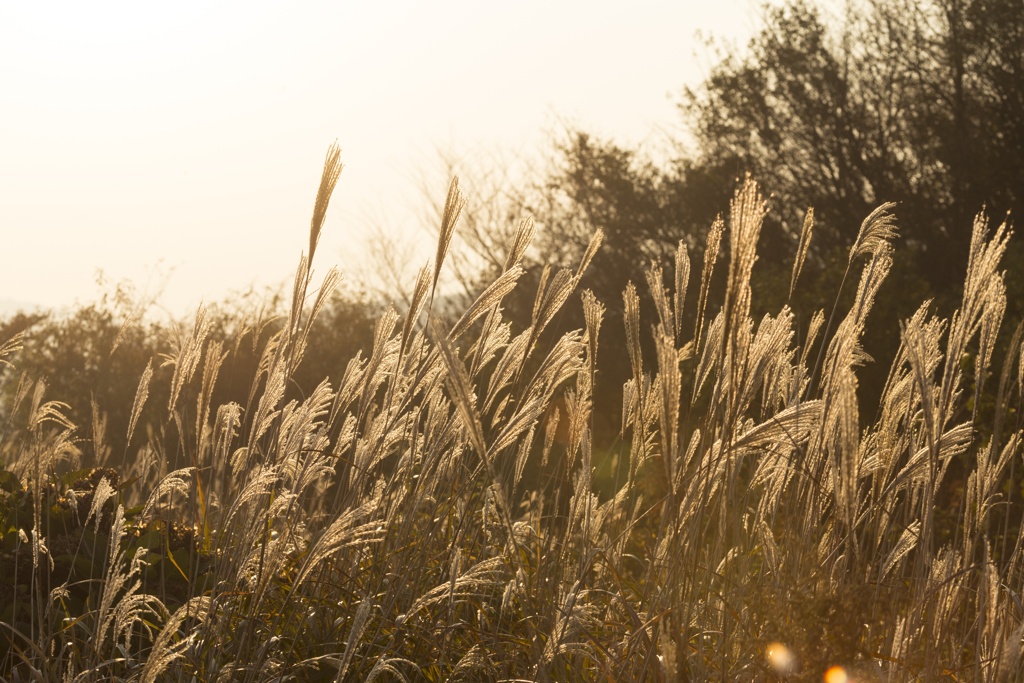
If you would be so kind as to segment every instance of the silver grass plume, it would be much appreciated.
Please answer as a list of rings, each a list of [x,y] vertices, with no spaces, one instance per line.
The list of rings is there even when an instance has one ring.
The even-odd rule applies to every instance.
[[[730,204],[730,256],[724,306],[725,320],[725,345],[724,364],[731,371],[723,377],[733,392],[727,406],[730,421],[738,417],[740,409],[737,392],[741,369],[748,361],[750,337],[751,273],[757,258],[757,244],[764,218],[767,212],[767,203],[760,194],[757,184],[748,177],[743,186],[734,196]]]
[[[662,268],[656,263],[652,262],[645,272],[645,276],[659,319],[660,326],[666,334],[672,335],[677,326],[674,319],[674,312],[669,303],[669,298],[664,285]]]
[[[429,270],[427,266],[423,266],[418,273],[417,280],[403,326],[401,347],[403,352],[407,349],[412,336],[412,333],[419,318],[429,288],[431,283]]]
[[[596,369],[596,360],[598,349],[599,332],[605,311],[605,306],[599,302],[591,290],[586,290],[581,294],[588,342],[588,354],[592,375]]]
[[[508,345],[504,353],[498,360],[488,385],[487,396],[484,406],[484,411],[490,411],[497,399],[508,386],[512,379],[520,370],[527,353],[527,346],[533,336],[533,328],[529,327],[513,339]]]
[[[342,278],[340,271],[335,268],[330,268],[316,293],[316,297],[308,316],[301,324],[293,340],[291,348],[292,355],[289,360],[292,370],[299,365],[304,353],[313,323],[319,315],[340,283]]]
[[[139,520],[143,524],[148,522],[152,513],[164,496],[175,493],[187,494],[189,487],[189,481],[195,472],[195,468],[189,467],[176,470],[164,476],[148,498],[139,516]]]
[[[443,262],[448,252],[459,217],[466,204],[466,199],[459,189],[459,176],[454,176],[449,187],[448,193],[442,215],[439,239],[435,256],[431,298],[433,300]]]
[[[574,287],[579,283],[585,271],[589,266],[592,260],[597,253],[604,239],[604,234],[602,230],[598,229],[593,234],[581,258],[574,276]]]
[[[125,317],[116,334],[108,355],[112,357],[114,353],[119,347],[127,332],[134,324],[138,322],[141,317],[141,312],[138,308],[130,311]]]
[[[497,356],[498,352],[506,348],[511,338],[511,323],[502,321],[500,305],[493,310],[493,315],[489,314],[480,338],[474,346],[473,374],[475,378],[481,369],[485,367]]]
[[[531,216],[521,222],[517,230],[515,235],[504,265],[504,269],[506,270],[521,262],[527,249],[532,241],[535,233],[535,223]]]
[[[659,327],[656,336],[659,386],[661,393],[658,403],[661,426],[662,456],[664,469],[665,481],[669,486],[669,492],[673,493],[671,483],[675,481],[678,466],[680,399],[682,380],[680,369],[680,356],[668,328]],[[672,506],[666,505],[663,509],[666,514]],[[674,497],[670,497],[670,502],[674,502]]]
[[[802,269],[808,250],[812,234],[814,222],[814,212],[813,208],[809,208],[805,216],[800,235],[797,252],[792,271],[789,293],[789,298],[791,299],[798,279]]]
[[[99,533],[103,515],[103,510],[107,502],[116,498],[117,494],[116,490],[112,487],[107,477],[103,477],[94,489],[93,500],[88,513],[86,519],[83,523],[83,527],[88,527],[90,521],[95,521],[94,532]]]
[[[200,361],[205,340],[211,329],[211,323],[207,318],[205,306],[201,306],[197,311],[191,334],[179,340],[176,352],[165,360],[164,365],[172,365],[174,369],[172,377],[170,396],[167,409],[170,414],[174,412],[181,390],[192,378]]]
[[[149,386],[153,373],[152,360],[149,360],[140,378],[135,398],[133,402],[126,439],[126,445],[131,443],[131,439],[138,420],[149,394]]]
[[[494,673],[485,649],[479,644],[475,644],[466,651],[453,668],[448,679],[453,681],[464,680],[482,680],[478,672],[483,672]]]
[[[24,332],[19,332],[7,340],[0,344],[0,366],[14,367],[5,358],[13,354],[22,349],[24,337]]]
[[[623,294],[623,300],[624,310],[623,317],[626,335],[627,349],[634,378],[638,381],[642,375],[642,357],[640,339],[640,301],[635,286],[629,281]]]
[[[725,229],[725,224],[720,214],[712,224],[707,236],[704,254],[698,302],[695,336],[697,350],[699,351],[703,333],[703,326],[706,304],[712,276],[719,252],[722,236]]]
[[[213,392],[222,363],[228,357],[229,353],[223,350],[223,343],[219,340],[211,340],[207,343],[204,355],[205,359],[199,392],[197,398],[195,431],[197,439],[201,442],[207,433],[206,426],[209,416]],[[197,445],[196,453],[203,453],[202,442]]]
[[[451,579],[433,588],[417,598],[406,614],[406,620],[413,616],[426,607],[459,597],[472,597],[480,593],[484,589],[488,589],[503,585],[508,578],[508,569],[506,557],[498,556],[485,559],[475,564],[463,573],[455,573]]]
[[[690,261],[685,241],[679,240],[675,257],[675,283],[673,304],[675,325],[674,333],[676,345],[680,344],[682,333],[682,321],[683,311],[690,275]]]
[[[880,566],[877,579],[880,583],[886,581],[893,570],[916,546],[920,538],[921,525],[919,520],[915,520],[904,529],[896,543],[890,550]]]
[[[182,638],[176,643],[172,642],[179,636],[179,629],[186,619],[207,616],[212,608],[212,599],[208,596],[201,595],[192,597],[168,618],[156,639],[143,667],[140,677],[141,683],[156,683],[159,677],[169,666],[183,657],[186,649],[190,644],[190,638]]]
[[[891,201],[879,206],[868,215],[862,223],[857,237],[850,251],[849,262],[851,264],[862,255],[873,255],[884,245],[888,245],[898,234],[895,216],[889,212],[897,205]]]
[[[568,299],[576,285],[576,280],[568,269],[560,269],[550,281],[546,283],[547,287],[542,290],[538,289],[538,296],[535,302],[533,323],[534,333],[534,341],[554,317]]]
[[[315,202],[313,215],[311,221],[307,265],[312,262],[319,240],[329,203],[343,168],[340,158],[341,153],[340,148],[335,141],[329,148],[326,155],[322,175]]]
[[[358,605],[350,629],[336,679],[338,681],[344,680],[353,659],[356,649],[369,622],[373,605],[373,599],[367,595]]]
[[[988,220],[984,214],[979,214],[974,221],[964,291],[961,306],[953,315],[947,345],[947,361],[943,374],[938,405],[940,412],[940,422],[944,422],[952,408],[953,397],[959,390],[962,377],[958,361],[963,355],[970,340],[981,328],[986,317],[990,317],[989,326],[994,327],[1000,315],[997,310],[1005,307],[1005,288],[1002,275],[997,269],[1006,249],[1012,232],[1004,222],[989,239]],[[997,330],[993,329],[987,333],[990,338]]]
[[[447,383],[468,435],[481,460],[491,467],[490,459],[478,413],[475,406],[477,400],[464,364],[457,356],[448,339],[440,330],[432,319],[430,324],[435,343],[440,351],[447,370]]]
[[[456,341],[471,327],[473,323],[490,310],[497,306],[515,287],[518,280],[524,272],[522,266],[516,265],[504,272],[488,286],[470,306],[449,333],[449,337],[452,341]]]

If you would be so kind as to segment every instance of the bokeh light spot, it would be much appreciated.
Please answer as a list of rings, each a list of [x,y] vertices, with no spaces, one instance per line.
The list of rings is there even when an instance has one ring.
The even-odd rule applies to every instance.
[[[794,672],[795,668],[796,658],[790,649],[782,643],[778,642],[773,642],[768,644],[766,651],[766,658],[770,667],[779,674],[786,675]]]
[[[846,671],[843,667],[837,666],[832,666],[825,672],[824,677],[825,683],[846,683],[850,680]]]

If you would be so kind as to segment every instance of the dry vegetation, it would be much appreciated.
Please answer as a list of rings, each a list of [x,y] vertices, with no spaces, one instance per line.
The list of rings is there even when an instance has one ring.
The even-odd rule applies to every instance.
[[[516,286],[533,224],[520,226],[501,274],[452,326],[431,316],[434,289],[463,201],[455,182],[448,194],[435,264],[421,271],[408,311],[383,313],[367,356],[353,359],[338,387],[324,383],[303,400],[284,400],[290,377],[301,361],[311,321],[337,281],[334,270],[314,289],[310,264],[341,163],[332,148],[317,199],[308,250],[298,266],[290,312],[280,332],[266,341],[247,404],[210,405],[224,348],[209,339],[203,311],[165,360],[175,373],[162,427],[128,435],[138,457],[137,473],[101,469],[58,476],[75,456],[75,428],[40,384],[25,383],[18,395],[29,421],[1,426],[1,570],[15,580],[0,588],[0,675],[9,680],[72,681],[99,680],[408,680],[816,680],[836,665],[855,680],[1020,680],[1022,640],[1020,495],[1006,484],[1021,465],[1022,335],[995,348],[1006,302],[999,264],[1009,232],[976,220],[961,308],[948,320],[935,317],[926,301],[902,326],[902,345],[874,416],[859,414],[856,369],[867,360],[858,343],[890,264],[896,220],[885,205],[866,218],[849,258],[848,281],[859,280],[852,307],[817,314],[803,327],[789,308],[752,320],[750,278],[765,205],[752,181],[736,192],[728,217],[710,230],[706,261],[694,269],[681,246],[671,274],[653,265],[646,280],[657,310],[642,311],[633,285],[624,294],[628,348],[600,348],[601,354],[628,354],[634,375],[622,390],[621,448],[615,453],[624,474],[613,496],[597,495],[591,405],[595,391],[620,391],[600,383],[598,352],[604,306],[576,284],[602,239],[598,234],[578,271],[544,272],[527,329],[513,329],[502,317],[502,299]],[[587,328],[548,342],[544,330],[561,308],[582,304]],[[722,310],[704,310],[715,266],[728,269]],[[697,288],[696,329],[683,329],[683,308],[689,286]],[[169,473],[159,470],[172,449],[192,466]],[[793,270],[795,285],[813,222],[808,219]],[[150,374],[142,376],[131,427],[146,400]],[[967,463],[962,487],[947,486],[955,463]],[[652,334],[656,356],[642,354],[644,336]]]

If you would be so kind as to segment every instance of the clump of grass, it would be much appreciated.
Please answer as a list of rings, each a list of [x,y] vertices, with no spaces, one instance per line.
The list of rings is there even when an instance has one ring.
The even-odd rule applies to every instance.
[[[978,425],[977,405],[992,365],[1006,301],[999,264],[1010,231],[976,220],[962,305],[949,321],[935,316],[927,302],[901,327],[902,343],[872,423],[858,412],[856,368],[868,360],[859,341],[891,261],[896,222],[886,204],[867,217],[848,261],[861,277],[849,311],[817,312],[802,331],[788,306],[755,322],[750,282],[765,203],[749,179],[709,233],[692,338],[682,326],[691,262],[681,245],[669,280],[657,264],[646,275],[656,311],[643,311],[632,283],[624,294],[627,349],[601,348],[603,353],[628,353],[634,375],[623,388],[621,460],[629,464],[625,484],[604,500],[594,488],[593,399],[597,387],[603,304],[577,286],[602,237],[596,236],[577,270],[543,271],[529,326],[517,330],[502,315],[502,301],[517,286],[533,224],[522,224],[501,274],[451,326],[433,312],[433,294],[463,201],[455,181],[449,191],[436,259],[421,271],[407,310],[382,313],[370,349],[350,361],[337,387],[324,382],[302,399],[287,399],[287,386],[304,353],[311,323],[339,280],[334,270],[314,289],[311,262],[341,161],[332,147],[316,202],[307,255],[301,258],[286,324],[264,344],[247,403],[210,404],[225,348],[210,335],[203,311],[163,361],[174,370],[164,425],[149,429],[145,450],[156,463],[171,449],[191,467],[164,475],[138,507],[129,505],[130,489],[109,473],[96,475],[88,514],[58,514],[73,485],[50,474],[74,454],[74,425],[28,381],[16,399],[30,402],[28,427],[0,431],[0,447],[11,469],[0,478],[3,560],[17,571],[12,595],[2,595],[0,675],[18,680],[757,680],[821,680],[827,669],[877,680],[1006,680],[1021,676],[1023,540],[1005,534],[1020,511],[1020,497],[1002,486],[1021,453],[1022,335],[1015,335],[1001,367],[994,426]],[[952,537],[936,518],[939,494],[957,457],[972,462]],[[707,311],[707,291],[725,230],[729,230],[727,289],[721,311]],[[542,331],[578,295],[587,326],[542,346]],[[814,220],[808,213],[790,285],[796,285]],[[147,367],[131,412],[134,431],[152,372]],[[973,397],[960,359],[975,357]],[[643,357],[641,338],[653,334],[655,358]],[[0,362],[16,350],[17,340],[0,347]],[[79,556],[103,569],[84,573]]]

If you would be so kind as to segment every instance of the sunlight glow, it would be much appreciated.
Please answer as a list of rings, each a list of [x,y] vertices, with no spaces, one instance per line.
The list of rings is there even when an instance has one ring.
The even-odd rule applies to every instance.
[[[367,4],[318,2],[286,5],[264,1],[218,6],[189,0],[165,6],[126,2],[0,5],[0,61],[16,67],[0,70],[0,150],[0,219],[7,258],[0,270],[0,298],[60,307],[95,297],[97,268],[112,282],[167,280],[162,299],[179,314],[236,290],[286,281],[298,259],[325,148],[337,139],[345,168],[325,227],[320,267],[336,264],[350,274],[368,261],[364,242],[371,227],[381,228],[416,247],[414,273],[434,246],[424,219],[425,198],[443,194],[449,180],[439,168],[440,156],[486,158],[485,150],[503,150],[512,155],[544,151],[548,136],[568,124],[630,144],[659,140],[679,123],[676,107],[684,87],[704,77],[712,57],[695,34],[713,35],[735,44],[753,31],[759,13],[757,0],[724,0],[708,5],[660,0],[631,7],[601,2],[486,4],[452,0],[427,5],[401,0]]]

